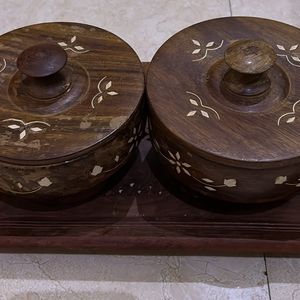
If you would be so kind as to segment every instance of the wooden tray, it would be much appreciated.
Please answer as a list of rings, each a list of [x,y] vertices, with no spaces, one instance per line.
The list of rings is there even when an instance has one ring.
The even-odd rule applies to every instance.
[[[59,210],[39,211],[20,209],[0,201],[0,251],[41,252],[90,252],[123,254],[127,253],[136,254],[232,254],[237,255],[260,254],[265,253],[279,255],[286,254],[298,254],[300,250],[300,196],[286,203],[248,207],[226,204],[194,195],[172,180],[163,171],[151,146],[147,135],[140,145],[140,155],[132,165],[108,191],[87,203]]]

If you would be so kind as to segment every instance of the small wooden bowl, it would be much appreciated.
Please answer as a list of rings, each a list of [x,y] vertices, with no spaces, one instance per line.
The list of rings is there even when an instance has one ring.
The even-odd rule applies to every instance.
[[[147,92],[150,110],[150,121],[153,144],[166,168],[178,179],[187,186],[208,196],[228,201],[245,203],[266,202],[287,199],[298,192],[300,188],[300,66],[300,48],[297,41],[300,41],[300,30],[285,24],[265,19],[244,17],[229,17],[202,22],[183,30],[172,37],[158,50],[150,65],[147,77]]]
[[[79,193],[83,194],[87,191],[102,185],[122,167],[132,157],[144,129],[143,114],[144,75],[141,63],[134,51],[121,39],[109,32],[92,26],[74,23],[46,23],[25,27],[0,36],[0,143],[1,147],[0,160],[0,191],[9,195],[34,199],[50,199],[54,201]]]

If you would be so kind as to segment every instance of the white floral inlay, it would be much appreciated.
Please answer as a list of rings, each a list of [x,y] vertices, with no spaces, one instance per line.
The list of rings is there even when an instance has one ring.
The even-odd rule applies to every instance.
[[[299,100],[295,102],[292,107],[292,111],[284,114],[279,117],[277,123],[279,127],[281,122],[283,120],[288,124],[293,123],[296,119],[296,113],[295,111],[296,107],[300,102],[300,100]]]
[[[22,195],[35,193],[39,191],[40,190],[45,187],[50,187],[48,186],[52,185],[52,181],[47,177],[45,177],[36,182],[37,185],[38,186],[30,190],[25,190],[26,186],[25,188],[24,185],[22,183],[18,182],[16,184],[19,190],[9,190],[9,192],[16,194],[22,194]]]
[[[119,153],[112,156],[111,161],[110,161],[108,166],[106,166],[97,160],[96,163],[93,167],[93,168],[89,170],[89,174],[94,177],[96,177],[101,174],[108,173],[119,168],[123,163],[127,160],[134,148],[138,147],[138,145],[143,133],[143,126],[142,122],[141,122],[138,127],[134,127],[132,130],[132,135],[129,139],[124,141],[125,143],[127,142],[129,148],[128,153],[124,155],[125,156],[119,154]]]
[[[103,169],[103,167],[98,165],[94,166],[94,167],[91,173],[92,176],[96,176],[102,173]]]
[[[217,119],[220,120],[220,117],[217,111],[214,109],[208,106],[204,105],[202,100],[197,94],[187,91],[186,92],[186,93],[192,96],[189,100],[189,101],[194,107],[195,108],[188,112],[186,116],[191,117],[195,116],[198,112],[199,113],[204,117],[209,119],[212,115],[213,116]]]
[[[298,49],[299,45],[300,44],[296,44],[288,47],[287,48],[282,45],[276,44],[278,45],[276,45],[278,49],[284,52],[285,53],[277,53],[277,56],[285,57],[289,64],[290,64],[296,67],[300,67],[300,60],[299,55],[293,52]]]
[[[52,184],[51,180],[47,177],[42,178],[39,182],[38,180],[38,184],[42,187],[49,187],[51,184],[52,186]]]
[[[118,168],[121,164],[120,160],[120,156],[118,155],[116,155],[113,160],[116,164],[111,168],[110,169],[103,167],[100,163],[96,164],[90,172],[90,175],[94,177],[96,177],[101,174],[110,172]]]
[[[1,58],[2,61],[0,67],[0,73],[4,71],[6,69],[7,63],[5,58]]]
[[[278,176],[275,180],[275,184],[278,185],[282,185],[282,184],[290,186],[300,187],[300,178],[297,179],[298,182],[294,183],[289,183],[288,180],[287,176]]]
[[[207,190],[212,191],[216,191],[217,189],[215,188],[228,187],[236,187],[236,179],[225,179],[223,180],[223,184],[214,184],[216,183],[212,180],[207,178],[200,178],[202,179],[197,181],[200,182],[201,182]]]
[[[74,42],[78,41],[77,40],[77,36],[75,34],[70,40],[68,43],[61,41],[63,42],[58,42],[58,46],[59,44],[65,51],[69,50],[75,53],[79,53],[80,54],[89,52],[90,50],[83,49],[85,48],[81,46]]]
[[[192,54],[195,55],[201,55],[200,58],[194,59],[193,60],[194,62],[203,60],[204,59],[207,57],[209,51],[214,51],[222,47],[224,42],[224,40],[223,40],[218,44],[217,44],[213,41],[208,42],[206,45],[201,45],[201,44],[198,40],[194,40],[193,38],[192,43],[197,47],[193,50]]]
[[[190,172],[186,169],[191,168],[191,165],[185,162],[181,162],[180,160],[181,158],[179,152],[177,152],[174,154],[172,154],[169,150],[168,152],[171,158],[167,160],[171,163],[171,164],[175,166],[177,173],[180,174],[181,172],[182,171],[189,176],[191,176]]]
[[[237,186],[237,180],[233,178],[226,178],[224,179],[222,184],[218,184],[213,180],[208,178],[202,177],[204,178],[199,179],[193,176],[191,171],[192,167],[190,163],[184,162],[181,160],[181,156],[179,152],[173,153],[168,150],[168,153],[169,157],[163,154],[160,150],[155,147],[156,149],[170,164],[174,166],[177,173],[178,174],[179,174],[183,173],[192,178],[204,186],[204,188],[208,190],[213,192],[217,191],[217,188],[224,188],[222,187],[232,188]]]
[[[27,123],[22,120],[18,119],[10,118],[11,119],[6,119],[2,121],[8,123],[7,128],[19,133],[19,140],[23,140],[29,133],[38,133],[44,130],[48,127],[52,127],[49,123],[41,121],[35,121],[27,122]]]
[[[95,105],[101,103],[107,95],[112,96],[118,95],[119,94],[115,91],[111,90],[112,88],[112,81],[108,81],[104,86],[104,82],[107,77],[108,76],[104,76],[98,83],[97,87],[98,89],[98,93],[92,98],[91,103],[92,108],[95,108]],[[102,86],[103,84],[103,88]]]

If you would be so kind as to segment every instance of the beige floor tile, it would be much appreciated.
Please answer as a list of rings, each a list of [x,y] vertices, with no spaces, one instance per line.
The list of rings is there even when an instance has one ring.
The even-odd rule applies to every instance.
[[[269,278],[271,295],[271,300],[300,300],[300,258],[267,258],[267,266]]]
[[[286,0],[282,1],[274,0],[230,0],[232,9],[233,16],[245,15],[243,16],[251,16],[262,17],[276,20],[290,24],[295,26],[300,27],[300,19],[299,15],[300,7],[300,0]]]
[[[101,27],[113,32],[121,37],[129,43],[138,53],[141,59],[146,61],[150,59],[163,42],[179,30],[195,23],[207,19],[230,15],[229,4],[228,0],[184,0],[170,1],[154,0],[148,1],[126,0],[60,0],[0,0],[1,6],[0,14],[1,18],[0,34],[15,28],[34,23],[54,21],[69,21],[86,23]]]
[[[135,299],[148,300],[160,299],[167,300],[188,300],[193,299],[202,300],[235,300],[239,299],[248,300],[268,300],[267,283],[263,258],[202,257],[121,256],[73,255],[54,255],[0,254],[0,299],[101,299],[110,300],[118,299],[127,300]]]

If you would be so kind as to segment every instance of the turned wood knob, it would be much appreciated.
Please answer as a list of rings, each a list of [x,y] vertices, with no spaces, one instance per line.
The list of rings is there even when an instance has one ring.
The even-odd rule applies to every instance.
[[[266,42],[262,41],[242,40],[234,43],[228,47],[225,53],[225,61],[230,68],[230,69],[225,75],[223,79],[223,84],[227,89],[235,94],[243,96],[255,96],[267,92],[271,85],[271,83],[267,75],[267,71],[275,64],[276,58],[276,54],[271,46],[269,46]]]
[[[52,99],[62,94],[68,89],[70,85],[67,74],[63,70],[67,62],[67,54],[63,48],[55,44],[46,43],[33,46],[26,49],[17,57],[17,66],[20,72],[26,76],[24,80],[23,79],[24,88],[28,94],[35,98],[44,100],[45,99]]]
[[[19,56],[17,60],[17,66],[20,71],[26,75],[32,77],[44,77],[52,75],[61,70],[65,65],[67,61],[67,55],[63,48],[55,44],[39,44],[26,49]]]

